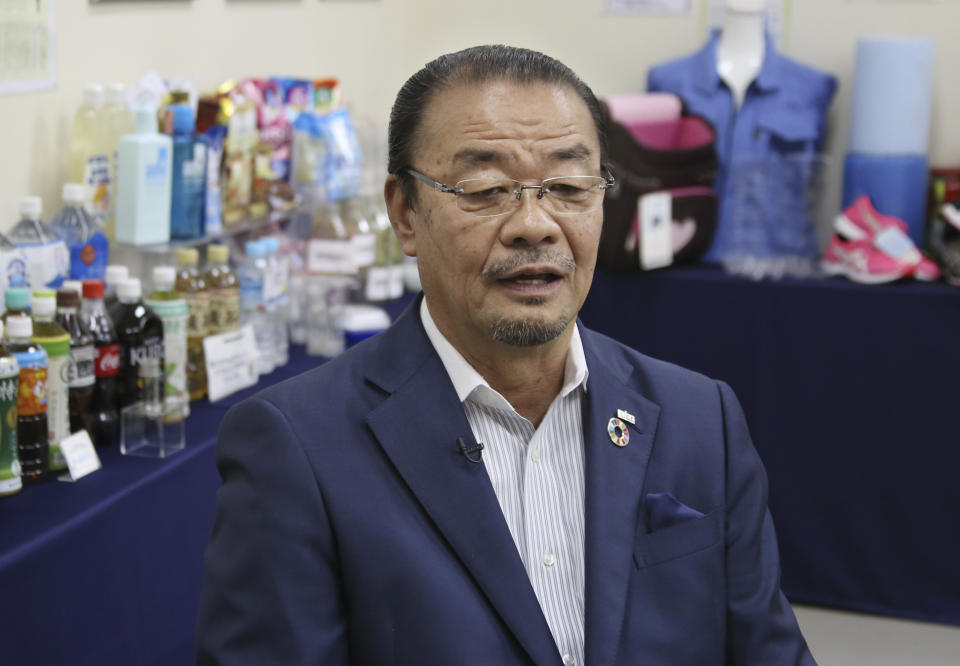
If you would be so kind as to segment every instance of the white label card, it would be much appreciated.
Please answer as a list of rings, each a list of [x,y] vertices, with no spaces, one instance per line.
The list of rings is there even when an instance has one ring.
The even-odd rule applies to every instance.
[[[341,240],[310,239],[307,245],[307,268],[310,273],[318,274],[354,274],[358,271],[353,259],[353,247],[350,241]]]
[[[68,469],[68,473],[59,476],[58,479],[62,481],[75,481],[101,468],[101,463],[89,435],[86,430],[81,430],[61,440],[60,445],[61,452],[65,458]]]
[[[237,330],[205,337],[203,343],[207,373],[209,400],[214,402],[240,390],[255,385],[258,379],[256,368],[257,350],[252,326],[248,324]]]
[[[639,257],[640,265],[643,270],[651,270],[668,266],[672,264],[674,258],[672,240],[672,196],[667,192],[656,192],[640,197],[638,201],[638,214],[640,230],[639,239]]]

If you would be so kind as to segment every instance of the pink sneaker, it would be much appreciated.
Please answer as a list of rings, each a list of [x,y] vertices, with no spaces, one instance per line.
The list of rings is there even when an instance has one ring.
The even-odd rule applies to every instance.
[[[923,255],[906,233],[908,226],[904,221],[897,217],[880,214],[873,206],[868,196],[863,195],[850,205],[835,221],[835,230],[849,239],[860,240],[867,238],[882,252],[902,263],[912,265],[912,274],[918,281],[934,281],[940,278],[940,269],[933,261]]]
[[[900,261],[888,255],[877,248],[870,238],[864,237],[854,240],[845,239],[838,234],[833,234],[825,251],[821,265],[827,275],[842,275],[855,282],[866,284],[877,284],[890,282],[909,276],[913,273],[915,265]]]

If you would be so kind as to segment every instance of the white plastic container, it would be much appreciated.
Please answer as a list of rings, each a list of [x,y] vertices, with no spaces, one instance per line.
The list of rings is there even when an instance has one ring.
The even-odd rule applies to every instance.
[[[135,132],[121,137],[118,147],[118,156],[116,226],[116,240],[121,243],[136,245],[167,244],[170,239],[170,220],[172,168],[172,141],[170,137],[158,133],[155,110],[147,107],[140,107],[135,110]]]
[[[245,245],[245,258],[238,268],[237,273],[240,290],[240,325],[252,324],[258,353],[256,368],[259,375],[270,374],[276,367],[276,357],[275,326],[267,310],[267,306],[264,300],[264,283],[266,278],[267,264],[266,260],[267,248],[259,241],[248,241]]]

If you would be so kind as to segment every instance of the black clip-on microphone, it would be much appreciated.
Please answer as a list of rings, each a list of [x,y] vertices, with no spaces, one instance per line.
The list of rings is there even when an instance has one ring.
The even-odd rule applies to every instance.
[[[462,437],[458,437],[457,442],[460,453],[469,461],[476,464],[482,462],[482,451],[485,446],[481,443],[477,443],[475,446],[467,447]],[[474,453],[478,453],[476,459],[470,456]]]

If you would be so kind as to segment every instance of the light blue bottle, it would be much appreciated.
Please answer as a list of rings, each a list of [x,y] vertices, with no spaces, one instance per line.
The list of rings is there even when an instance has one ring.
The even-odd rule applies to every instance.
[[[173,132],[173,163],[170,231],[171,238],[177,240],[188,240],[202,237],[204,233],[204,222],[206,167],[206,145],[197,139],[194,133],[195,120],[192,108],[186,104],[171,105]]]
[[[10,231],[7,236],[10,242],[22,253],[18,256],[5,257],[8,286],[19,287],[23,286],[33,289],[57,289],[69,274],[69,255],[65,243],[41,220],[42,202],[38,196],[26,196],[21,199],[20,213],[22,218]]]
[[[148,106],[135,109],[135,132],[120,138],[117,154],[117,197],[115,238],[117,242],[135,245],[166,244],[170,239],[170,216],[172,169],[172,141],[170,137],[158,133],[156,111]]]
[[[245,245],[245,258],[238,268],[237,275],[239,284],[240,318],[240,325],[252,324],[258,354],[256,368],[259,375],[268,374],[275,369],[276,357],[275,326],[267,310],[267,305],[264,300],[264,283],[266,279],[267,264],[266,259],[267,249],[261,241],[248,241]]]
[[[104,279],[108,260],[109,242],[103,230],[85,210],[85,186],[81,184],[68,183],[63,185],[62,194],[64,206],[50,221],[51,228],[66,245],[70,255],[70,271],[69,275],[71,280]]]

